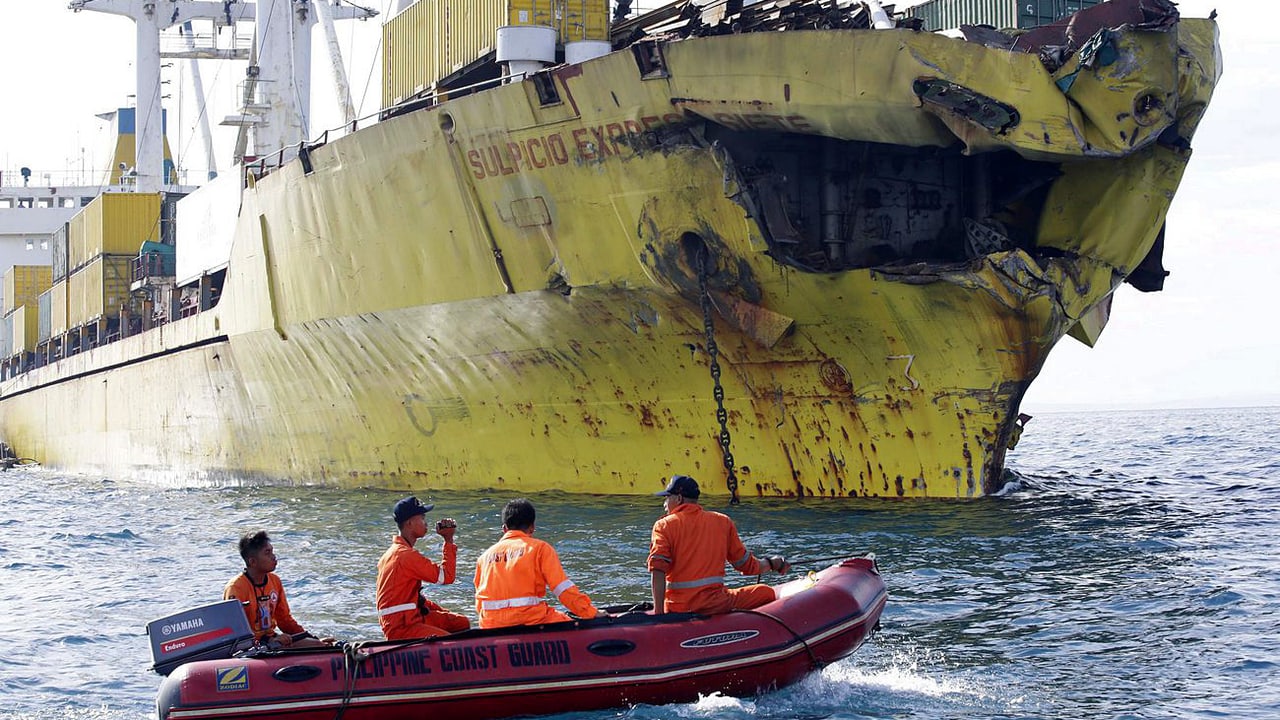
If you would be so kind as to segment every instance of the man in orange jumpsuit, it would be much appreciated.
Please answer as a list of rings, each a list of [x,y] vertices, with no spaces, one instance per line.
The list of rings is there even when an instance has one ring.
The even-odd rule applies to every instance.
[[[664,491],[655,494],[664,497],[664,514],[653,526],[647,564],[650,571],[655,615],[665,612],[690,612],[708,615],[758,607],[777,599],[774,589],[768,585],[758,584],[728,589],[724,583],[724,570],[726,562],[744,575],[760,575],[764,565],[744,547],[733,521],[723,514],[703,509],[698,503],[700,491],[695,479],[684,475],[674,475]],[[789,571],[790,566],[782,556],[767,557],[768,568],[781,574]]]
[[[568,579],[555,550],[549,543],[534,538],[536,512],[531,502],[525,498],[508,501],[503,510],[503,536],[498,542],[483,553],[477,561],[475,574],[476,604],[481,629],[569,621],[569,616],[550,607],[544,599],[548,588],[572,612],[580,618],[589,619],[597,616],[598,612],[587,595]]]
[[[453,540],[457,524],[450,518],[441,519],[436,525],[436,531],[444,540],[441,566],[436,564],[413,548],[414,544],[428,533],[425,516],[435,505],[423,505],[413,496],[397,501],[392,514],[400,529],[390,547],[379,560],[376,584],[376,606],[381,628],[388,640],[414,639],[437,636],[469,629],[470,621],[465,616],[447,611],[421,595],[422,582],[450,584],[455,580],[457,547]]]
[[[239,552],[245,564],[245,569],[224,587],[224,600],[239,600],[245,611],[257,643],[275,647],[317,647],[333,644],[333,639],[314,639],[293,617],[280,579],[274,572],[278,563],[273,546],[267,533],[261,530],[243,535],[239,541]]]

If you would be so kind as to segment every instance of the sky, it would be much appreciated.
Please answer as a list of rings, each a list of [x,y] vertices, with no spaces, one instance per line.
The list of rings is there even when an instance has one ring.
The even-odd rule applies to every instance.
[[[1143,294],[1125,284],[1115,294],[1110,323],[1092,350],[1067,337],[1055,349],[1022,403],[1029,413],[1063,410],[1280,405],[1280,282],[1280,212],[1276,211],[1280,164],[1280,36],[1265,19],[1274,15],[1273,0],[1186,0],[1177,4],[1184,17],[1204,17],[1217,8],[1225,71],[1193,143],[1194,154],[1169,214],[1164,264],[1171,273],[1162,292]],[[95,115],[131,103],[134,83],[134,27],[130,19],[90,12],[72,13],[64,0],[8,0],[0,37],[7,65],[0,94],[0,168],[6,180],[21,165],[58,179],[106,164],[111,136]],[[380,102],[377,50],[379,21],[339,21],[337,30],[359,116],[377,113]],[[186,74],[177,67],[165,70],[170,147],[197,179],[206,166],[199,133],[192,127],[195,115]],[[342,124],[320,31],[316,29],[312,134]],[[243,74],[243,64],[205,62],[200,69],[213,103],[232,95]],[[232,109],[227,102],[212,114],[219,169],[227,169],[235,130],[216,125]],[[386,16],[396,0],[361,0]]]

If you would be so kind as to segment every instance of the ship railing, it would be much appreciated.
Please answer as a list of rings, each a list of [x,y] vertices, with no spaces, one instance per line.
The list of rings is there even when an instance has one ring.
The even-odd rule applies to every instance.
[[[59,188],[72,186],[77,187],[99,186],[102,173],[84,170],[76,171],[65,170],[61,171],[29,171],[24,174],[21,168],[2,168],[0,172],[0,188],[17,188],[26,187],[37,189]]]
[[[251,54],[253,39],[250,35],[235,34],[236,25],[231,23],[232,34],[229,40],[219,33],[196,32],[178,35],[171,32],[162,33],[160,37],[160,52],[166,59],[197,59],[243,60],[249,58]]]
[[[502,75],[465,86],[436,90],[412,97],[334,128],[325,130],[312,142],[302,142],[282,148],[268,155],[244,162],[244,173],[253,175],[255,180],[262,178],[296,159],[302,161],[304,172],[311,173],[309,153],[333,140],[355,132],[369,120],[377,121],[416,110],[438,105],[453,96],[461,96],[525,77],[525,72]]]

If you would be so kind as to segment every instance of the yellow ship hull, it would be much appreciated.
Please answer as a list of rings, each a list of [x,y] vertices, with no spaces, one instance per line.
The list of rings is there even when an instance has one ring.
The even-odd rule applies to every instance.
[[[165,482],[323,483],[356,486],[647,494],[674,472],[693,474],[711,494],[728,495],[725,439],[741,496],[971,498],[998,490],[1021,399],[1049,351],[1069,331],[1090,339],[1101,329],[1096,310],[1150,253],[1190,152],[1186,146],[1220,72],[1212,22],[1183,20],[1173,32],[1115,31],[1120,62],[1048,72],[1036,57],[900,29],[890,31],[777,32],[656,43],[410,112],[308,150],[301,161],[249,178],[220,303],[209,311],[29,372],[4,384],[2,434],[21,454],[61,468],[144,474]],[[968,178],[1047,167],[1034,216],[1022,200],[1002,208],[1012,236],[1008,246],[942,258],[912,255],[895,231],[914,217],[944,223],[947,203],[976,203]],[[960,88],[986,108],[1015,108],[1019,122],[990,128],[989,115],[938,97],[937,88]],[[863,204],[835,221],[813,193],[841,194]],[[802,241],[825,214],[831,232],[811,258]],[[885,197],[940,187],[941,199],[910,200],[900,212]],[[825,156],[873,170],[851,176],[822,170]],[[711,365],[719,365],[725,436],[718,419]],[[874,255],[897,252],[896,262],[877,262]]]

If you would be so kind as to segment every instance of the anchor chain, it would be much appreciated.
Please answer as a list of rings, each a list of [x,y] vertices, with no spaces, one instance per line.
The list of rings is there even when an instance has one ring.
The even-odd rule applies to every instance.
[[[700,303],[703,315],[707,351],[710,358],[710,373],[713,380],[713,396],[716,402],[716,417],[720,426],[719,443],[722,453],[724,466],[727,472],[727,486],[731,495],[730,504],[735,505],[739,503],[737,478],[734,458],[730,448],[731,436],[727,424],[728,415],[724,405],[724,391],[720,380],[721,370],[718,361],[718,347],[715,339],[712,303],[708,288],[709,268],[709,253],[704,245],[697,254],[698,274],[700,294]]]

